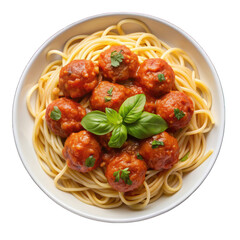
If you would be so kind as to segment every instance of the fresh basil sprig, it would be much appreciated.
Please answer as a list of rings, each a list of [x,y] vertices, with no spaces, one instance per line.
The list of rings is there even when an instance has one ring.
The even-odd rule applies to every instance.
[[[136,96],[130,97],[124,101],[119,110],[119,114],[123,117],[124,121],[124,122],[129,124],[134,122],[139,119],[141,115],[145,105],[146,101],[146,96],[143,94],[137,94]]]
[[[127,139],[127,129],[125,125],[121,124],[122,125],[115,126],[117,127],[113,130],[112,135],[109,142],[108,141],[108,146],[114,148],[120,148],[124,143]]]
[[[123,120],[121,115],[116,111],[115,110],[110,108],[106,108],[105,110],[107,118],[107,119],[110,123],[115,124],[117,125],[122,123]]]
[[[119,110],[119,113],[113,109],[109,108],[105,109],[106,113],[99,111],[93,111],[87,114],[82,120],[82,126],[88,131],[93,133],[97,135],[104,135],[112,131],[112,135],[108,144],[111,148],[120,148],[127,139],[127,134],[139,139],[144,139],[150,137],[166,130],[168,126],[164,119],[163,119],[158,115],[151,113],[143,111],[146,101],[146,96],[143,94],[139,94],[129,98],[124,101]]]
[[[146,112],[142,112],[140,118],[135,122],[131,124],[127,125],[128,133],[129,134],[134,137],[140,139],[144,139],[152,136],[164,131],[168,128],[168,126],[165,120],[163,119],[158,115],[152,113]]]
[[[84,116],[81,122],[82,126],[88,131],[97,135],[104,135],[110,132],[114,129],[115,126],[109,121],[108,120],[106,114],[103,112],[97,110],[95,111],[89,112],[88,114]]]

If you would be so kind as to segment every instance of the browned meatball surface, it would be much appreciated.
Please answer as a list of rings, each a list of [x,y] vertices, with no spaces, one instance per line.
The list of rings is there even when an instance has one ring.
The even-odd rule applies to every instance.
[[[95,110],[105,111],[105,108],[111,108],[117,111],[118,111],[123,102],[129,97],[130,97],[130,90],[122,85],[111,83],[107,81],[102,81],[94,90],[90,99],[90,104],[92,109]]]
[[[63,150],[63,155],[67,163],[68,167],[74,170],[81,172],[87,172],[92,170],[99,166],[101,158],[101,148],[99,144],[96,140],[94,136],[90,133],[84,130],[77,133],[73,133],[66,139]]]
[[[123,153],[113,158],[111,162],[108,165],[105,174],[107,178],[109,184],[110,184],[112,188],[120,192],[127,192],[136,189],[142,185],[144,181],[146,172],[147,170],[146,163],[142,160],[137,159],[135,155],[131,155],[127,153]]]
[[[113,82],[126,80],[130,78],[135,78],[136,76],[136,72],[139,66],[138,58],[137,55],[132,52],[129,48],[124,45],[121,45],[117,46],[113,46],[101,53],[99,57],[99,66],[103,75],[105,78],[113,80]],[[112,62],[114,58],[116,59],[120,59],[119,64],[118,66],[114,66],[113,62]]]
[[[194,110],[193,102],[192,101],[185,93],[178,91],[171,91],[171,92],[163,96],[161,99],[157,100],[156,105],[156,113],[166,120],[170,129],[171,130],[175,131],[185,127],[190,121],[192,117]]]
[[[156,97],[160,97],[160,96],[169,92],[173,88],[175,81],[175,75],[173,70],[169,64],[165,61],[159,58],[150,58],[152,59],[147,59],[141,64],[139,69],[138,74],[137,82],[148,92]]]
[[[82,118],[86,115],[86,110],[79,104],[78,103],[66,98],[60,98],[55,100],[47,106],[46,112],[45,115],[45,119],[47,123],[48,128],[55,134],[61,137],[65,138],[71,134],[71,133],[80,131],[80,130],[84,128],[82,127],[81,122]]]
[[[174,164],[178,162],[179,158],[179,148],[178,143],[176,139],[166,132],[163,132],[150,138],[143,140],[140,144],[139,154],[143,157],[149,168],[156,169],[154,170],[170,169]]]
[[[81,97],[90,92],[97,86],[98,82],[97,77],[98,69],[91,60],[85,60],[81,59],[83,60],[74,60],[72,61],[61,69],[59,77],[59,87],[65,96],[73,98],[77,98]]]

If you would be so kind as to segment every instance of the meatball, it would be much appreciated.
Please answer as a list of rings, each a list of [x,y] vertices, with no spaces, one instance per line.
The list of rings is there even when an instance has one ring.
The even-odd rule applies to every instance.
[[[156,113],[166,120],[168,124],[170,130],[175,131],[185,127],[188,124],[192,117],[194,110],[193,102],[192,101],[185,93],[178,91],[171,91],[171,92],[163,96],[161,99],[157,100],[156,105]]]
[[[125,143],[120,147],[122,148],[112,148],[108,146],[108,142],[109,142],[112,135],[112,132],[111,132],[104,135],[97,136],[99,142],[104,149],[110,153],[116,154],[120,152],[127,152],[131,154],[136,154],[139,144],[139,142],[134,138],[129,136]]]
[[[91,60],[85,60],[81,59],[83,60],[74,60],[62,68],[60,72],[59,79],[59,87],[65,96],[73,98],[77,98],[81,97],[90,92],[97,86],[98,82],[97,77],[98,69]]]
[[[126,141],[122,147],[121,152],[126,152],[132,155],[134,155],[138,156],[139,142],[137,139],[129,137],[127,141]]]
[[[147,59],[141,64],[138,72],[138,76],[137,81],[140,85],[141,86],[152,95],[156,96],[154,97],[159,97],[164,94],[168,93],[174,86],[175,79],[175,75],[173,70],[169,64],[165,61],[159,58],[153,58],[151,59]]]
[[[55,100],[47,106],[47,107],[45,115],[45,119],[48,127],[54,134],[64,138],[68,137],[71,133],[80,131],[80,130],[84,128],[82,127],[81,122],[82,118],[86,115],[86,110],[78,103],[66,98],[60,98]]]
[[[99,57],[99,66],[103,75],[105,78],[113,80],[113,82],[126,80],[130,78],[135,78],[136,76],[136,72],[139,66],[138,58],[137,55],[132,52],[129,48],[124,45],[119,45],[121,46],[113,46],[101,53]],[[116,59],[115,61],[113,60]]]
[[[114,109],[118,111],[123,102],[130,96],[131,91],[127,88],[122,85],[111,83],[107,81],[102,81],[94,90],[90,99],[90,104],[92,108],[92,109],[96,110],[105,111],[106,107]]]
[[[143,140],[140,144],[139,154],[143,157],[149,168],[151,168],[155,170],[170,169],[174,164],[178,162],[179,158],[179,148],[177,140],[172,136],[166,132],[163,132],[159,134],[147,139]]]
[[[109,142],[112,135],[112,132],[110,132],[104,135],[101,135],[97,136],[97,138],[102,147],[107,150],[110,151],[112,148],[108,146],[108,142]]]
[[[108,182],[111,186],[114,189],[120,192],[128,192],[133,190],[136,189],[143,184],[145,177],[146,172],[147,170],[146,163],[142,160],[137,159],[135,155],[131,155],[127,153],[123,153],[113,158],[111,162],[107,166],[105,174],[107,178]]]
[[[139,142],[137,141],[133,138],[129,137],[125,143],[123,144],[121,148],[110,148],[108,145],[108,141],[109,141],[112,134],[110,133],[108,133],[108,134],[100,136],[97,136],[101,138],[98,138],[100,143],[105,150],[105,151],[102,155],[102,157],[103,165],[107,165],[118,155],[124,152],[128,153],[132,155],[136,155],[138,159],[140,159],[138,154]]]
[[[87,131],[84,130],[77,133],[73,133],[66,139],[62,153],[67,163],[68,167],[74,170],[81,172],[87,172],[92,170],[99,166],[100,162],[101,150],[99,143],[98,143],[93,135]]]

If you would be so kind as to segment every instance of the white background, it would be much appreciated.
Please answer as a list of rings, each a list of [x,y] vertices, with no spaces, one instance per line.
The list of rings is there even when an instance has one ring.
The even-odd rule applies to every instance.
[[[138,1],[132,0],[122,1],[106,0],[76,0],[59,1],[52,0],[30,1],[23,0],[19,1],[5,1],[1,2],[0,27],[0,50],[1,116],[1,139],[0,202],[0,239],[85,239],[140,239],[219,239],[240,239],[240,216],[240,183],[240,153],[239,129],[240,113],[239,101],[240,93],[240,79],[239,75],[240,63],[240,14],[237,0],[219,1],[157,0]],[[12,120],[11,111],[14,94],[19,78],[27,62],[40,45],[53,34],[67,25],[90,15],[116,11],[127,11],[147,13],[167,20],[183,29],[193,37],[205,50],[214,64],[221,80],[225,96],[227,118],[225,136],[220,154],[210,174],[201,186],[191,197],[174,209],[160,216],[140,222],[123,224],[115,224],[93,221],[76,215],[64,209],[48,198],[34,183],[23,166],[18,155],[14,143],[11,124]]]

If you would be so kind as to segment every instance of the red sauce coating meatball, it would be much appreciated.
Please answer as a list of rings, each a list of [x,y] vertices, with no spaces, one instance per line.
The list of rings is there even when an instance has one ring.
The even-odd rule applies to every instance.
[[[65,138],[71,134],[71,133],[80,131],[80,130],[84,128],[82,127],[81,122],[82,118],[86,115],[86,110],[78,103],[66,98],[60,98],[55,100],[47,106],[46,112],[45,114],[45,118],[48,127],[54,134],[59,136]],[[60,110],[61,114],[61,118],[59,120],[55,120],[51,118],[51,113],[54,109],[54,107],[56,107]]]
[[[163,132],[159,134],[147,139],[143,140],[140,144],[139,154],[143,157],[149,168],[156,169],[154,170],[170,169],[174,164],[178,162],[179,158],[179,148],[177,140],[172,136],[166,132]],[[163,142],[163,146],[161,145],[155,145],[154,142],[155,141]]]
[[[107,178],[108,182],[111,186],[114,189],[120,192],[127,192],[136,189],[142,185],[144,181],[146,172],[147,170],[146,163],[142,160],[137,159],[135,155],[131,155],[127,153],[122,153],[114,158],[108,165],[105,174]],[[122,174],[122,170],[127,169],[126,171],[130,171],[129,175],[128,175],[131,182],[130,183],[121,178]],[[119,181],[117,181],[115,173],[115,172],[119,171]]]
[[[77,98],[81,97],[90,92],[97,86],[98,82],[97,77],[98,69],[91,60],[85,60],[81,59],[83,60],[74,60],[72,61],[61,69],[59,77],[59,87],[62,91],[64,95],[65,96],[73,98]]]
[[[108,142],[109,142],[112,135],[112,132],[109,133],[105,134],[106,135],[101,135],[97,136],[97,138],[102,147],[107,150],[110,151],[113,149],[108,146]]]
[[[135,78],[136,76],[136,72],[139,66],[138,58],[137,55],[132,52],[129,48],[124,45],[121,45],[117,46],[113,46],[101,53],[99,57],[99,66],[103,75],[105,78],[113,80],[113,82],[126,80],[130,78]],[[122,62],[119,62],[119,66],[115,67],[111,65],[111,55],[117,54],[121,53],[123,57]]]
[[[68,167],[74,170],[81,172],[87,172],[92,170],[99,166],[101,158],[101,148],[99,144],[96,140],[93,134],[92,134],[87,131],[84,130],[77,133],[73,133],[66,139],[62,153],[67,163]]]
[[[164,94],[168,93],[174,87],[175,77],[174,71],[168,63],[162,59],[158,58],[150,58],[152,59],[147,59],[141,64],[139,69],[138,74],[137,82],[150,94],[156,96],[154,97],[159,97]]]
[[[183,128],[188,124],[192,117],[194,110],[194,108],[192,100],[184,93],[179,91],[171,91],[171,92],[163,96],[161,99],[157,100],[156,105],[156,113],[166,120],[170,129],[171,130],[175,131],[181,128]]]
[[[118,149],[116,148],[110,148],[108,145],[108,141],[110,140],[111,134],[110,132],[109,134],[98,136],[99,137],[99,142],[106,151],[102,154],[102,159],[103,165],[107,165],[117,156],[123,153],[123,152],[128,153],[131,155],[135,155],[138,156],[139,143],[136,139],[129,137],[122,147]]]
[[[90,99],[90,104],[92,108],[92,109],[96,110],[105,111],[106,107],[114,109],[118,111],[123,102],[130,96],[131,91],[127,88],[122,85],[111,83],[107,81],[102,81],[94,90]]]

